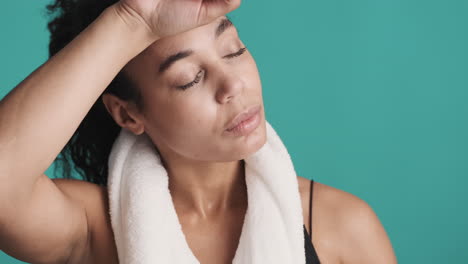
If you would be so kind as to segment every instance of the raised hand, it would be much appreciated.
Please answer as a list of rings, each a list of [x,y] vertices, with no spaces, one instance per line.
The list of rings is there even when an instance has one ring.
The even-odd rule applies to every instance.
[[[167,36],[183,32],[188,30],[208,23],[216,18],[229,12],[237,8],[240,4],[241,0],[122,0],[117,3],[117,9],[125,17],[135,18],[143,22],[149,28],[151,32],[159,37]]]

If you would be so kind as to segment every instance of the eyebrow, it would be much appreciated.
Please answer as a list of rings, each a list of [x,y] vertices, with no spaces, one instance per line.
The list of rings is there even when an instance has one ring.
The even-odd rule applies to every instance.
[[[227,18],[223,18],[218,25],[215,32],[215,38],[217,38],[227,29],[232,26],[233,26],[233,23]]]
[[[163,73],[166,70],[173,64],[177,61],[187,57],[191,55],[193,52],[193,50],[185,50],[169,56],[161,63],[159,69],[159,73]],[[217,38],[224,32],[229,28],[233,26],[233,23],[227,18],[223,18],[218,25],[215,31],[215,39]]]
[[[185,51],[179,52],[175,54],[171,55],[165,59],[163,63],[162,62],[159,68],[159,73],[161,73],[168,69],[172,64],[178,60],[185,58],[191,55],[194,52],[191,50],[187,50]]]

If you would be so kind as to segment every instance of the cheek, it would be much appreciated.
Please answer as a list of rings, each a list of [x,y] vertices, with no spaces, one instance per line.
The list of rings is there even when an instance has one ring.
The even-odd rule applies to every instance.
[[[213,149],[217,144],[216,120],[212,111],[203,106],[195,107],[197,108],[186,106],[183,108],[175,109],[172,113],[167,115],[163,123],[162,129],[156,129],[155,132],[160,139],[164,141],[165,145],[175,152],[182,156],[197,160],[208,160],[212,159],[211,155],[216,152],[216,148]]]
[[[213,128],[215,128],[217,116],[217,109],[215,104],[213,104],[211,97],[206,91],[196,91],[194,90],[192,94],[182,95],[184,98],[171,106],[172,118],[172,122],[176,122],[178,127],[190,133],[190,130],[194,131],[204,131],[205,134],[211,134]],[[193,87],[190,89],[203,89],[200,87]]]
[[[148,122],[155,135],[159,137],[163,137],[167,144],[175,146],[193,145],[207,137],[213,137],[216,132],[219,128],[217,122],[217,114],[215,105],[206,102],[207,99],[194,93],[192,94],[181,94],[179,98],[173,99],[170,101],[163,102],[158,105],[156,104],[152,107]]]
[[[246,58],[244,63],[240,64],[238,69],[240,74],[247,82],[247,88],[250,90],[255,90],[259,92],[261,92],[261,83],[259,74],[257,66],[254,59],[253,58],[250,54],[246,54]]]

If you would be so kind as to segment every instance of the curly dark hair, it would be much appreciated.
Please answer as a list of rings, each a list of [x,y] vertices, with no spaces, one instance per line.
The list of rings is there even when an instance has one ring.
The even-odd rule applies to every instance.
[[[70,139],[55,160],[55,174],[58,168],[62,168],[61,175],[65,178],[72,178],[72,169],[75,169],[84,180],[103,186],[107,186],[108,164],[108,158],[113,144],[121,128],[113,119],[99,98],[94,104]],[[47,15],[51,17],[48,24],[48,28],[50,32],[49,58],[56,54],[98,17],[106,8],[119,1],[117,0],[55,0],[50,4],[46,6]],[[141,96],[138,90],[122,69],[103,92],[112,94],[123,100],[135,102],[137,106],[141,106]]]

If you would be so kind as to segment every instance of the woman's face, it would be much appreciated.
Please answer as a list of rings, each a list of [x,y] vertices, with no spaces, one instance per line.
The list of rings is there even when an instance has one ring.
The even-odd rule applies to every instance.
[[[186,32],[158,40],[130,62],[125,69],[142,94],[143,110],[138,115],[145,132],[149,135],[163,157],[181,158],[200,161],[232,161],[242,159],[258,150],[266,141],[266,132],[261,83],[255,61],[238,36],[236,28],[225,17],[221,17],[211,23]],[[238,134],[226,131],[235,116],[255,106],[260,106],[258,126],[248,134]]]

